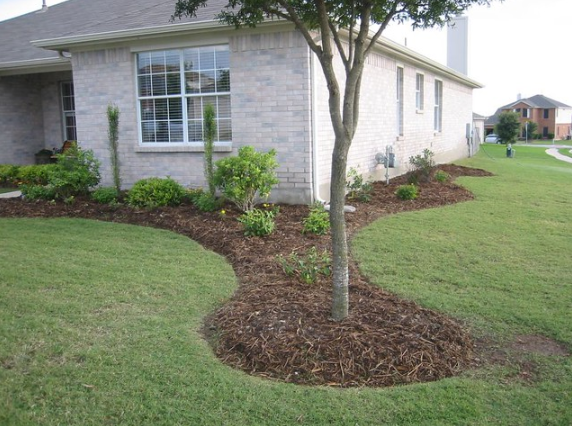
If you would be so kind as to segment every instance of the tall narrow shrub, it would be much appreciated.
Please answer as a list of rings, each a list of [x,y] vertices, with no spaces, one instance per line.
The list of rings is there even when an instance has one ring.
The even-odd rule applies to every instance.
[[[120,114],[119,109],[116,105],[109,104],[107,108],[108,128],[109,149],[111,156],[111,162],[114,184],[115,189],[119,193],[121,189],[121,184],[119,160],[118,149],[118,140],[119,118]]]
[[[203,111],[204,127],[203,133],[204,143],[204,168],[205,178],[208,184],[209,192],[211,197],[215,196],[216,187],[214,181],[213,152],[214,144],[214,140],[216,136],[217,129],[216,125],[215,112],[214,108],[212,104],[206,104]]]

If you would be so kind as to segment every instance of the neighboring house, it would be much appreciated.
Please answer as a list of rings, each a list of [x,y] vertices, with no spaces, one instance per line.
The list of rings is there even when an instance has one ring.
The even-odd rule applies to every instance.
[[[507,105],[500,107],[493,116],[489,117],[485,123],[485,128],[487,133],[492,133],[496,124],[498,123],[498,117],[501,112],[512,111],[518,113],[522,124],[521,133],[521,137],[526,137],[525,123],[530,120],[538,125],[536,132],[546,138],[553,135],[554,139],[564,139],[569,138],[572,134],[571,128],[572,118],[572,107],[541,95],[536,95],[530,98],[520,99]],[[529,140],[532,135],[528,135]]]
[[[334,136],[329,117],[327,88],[320,66],[301,35],[286,21],[267,22],[254,29],[237,30],[222,25],[212,18],[225,2],[211,1],[192,18],[169,22],[175,3],[171,0],[71,0],[48,8],[0,23],[0,132],[0,163],[31,164],[38,149],[60,147],[65,139],[77,139],[82,148],[93,150],[102,163],[102,184],[109,185],[112,181],[108,147],[106,107],[113,103],[120,109],[119,145],[122,182],[127,188],[143,177],[170,176],[187,186],[203,186],[202,110],[205,103],[215,104],[218,130],[215,146],[215,159],[228,155],[246,144],[263,151],[276,148],[280,183],[273,191],[273,201],[298,203],[327,198]],[[379,179],[386,172],[376,161],[376,155],[391,146],[398,160],[392,175],[408,171],[408,158],[430,148],[440,163],[468,156],[467,125],[472,123],[472,90],[482,86],[463,75],[384,38],[368,58],[363,80],[359,126],[350,152],[348,166]]]
[[[480,115],[476,113],[473,113],[473,135],[474,143],[477,144],[483,143],[484,139],[485,131],[485,122],[487,119],[487,117]]]

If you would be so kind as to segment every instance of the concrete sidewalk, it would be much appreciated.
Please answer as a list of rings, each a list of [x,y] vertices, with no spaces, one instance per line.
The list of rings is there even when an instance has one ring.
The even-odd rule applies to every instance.
[[[570,163],[572,163],[572,157],[567,156],[559,153],[557,148],[550,148],[545,151],[548,155],[552,156],[557,159],[563,161]],[[568,146],[564,148],[569,148]],[[569,151],[572,152],[572,149]]]
[[[21,192],[16,190],[16,191],[9,192],[0,194],[0,198],[16,198],[21,196]]]

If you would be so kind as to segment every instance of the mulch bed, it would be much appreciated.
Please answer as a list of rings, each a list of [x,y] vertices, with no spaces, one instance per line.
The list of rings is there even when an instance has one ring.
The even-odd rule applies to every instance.
[[[61,203],[29,202],[19,199],[0,200],[0,217],[69,217],[95,219],[167,229],[187,236],[227,258],[232,265],[239,280],[239,287],[232,299],[205,320],[204,332],[217,356],[225,363],[254,375],[296,383],[345,387],[358,386],[388,386],[405,383],[431,381],[454,375],[472,365],[473,342],[467,332],[454,320],[409,301],[403,300],[368,283],[353,262],[350,269],[350,315],[340,323],[330,320],[331,295],[330,280],[325,278],[312,285],[305,284],[285,275],[276,259],[278,255],[287,256],[294,251],[301,253],[313,246],[321,250],[330,248],[330,236],[302,235],[302,219],[308,215],[308,206],[281,205],[274,233],[265,238],[245,237],[240,223],[234,219],[240,214],[231,206],[226,206],[227,213],[202,213],[190,205],[149,210],[136,210],[123,205],[113,206],[97,204],[87,199],[78,199],[71,206]],[[372,200],[368,204],[352,203],[358,210],[346,215],[349,235],[382,216],[400,212],[429,208],[471,200],[474,196],[465,189],[452,183],[420,183],[420,197],[412,201],[401,201],[394,194],[397,187],[406,182],[406,175],[393,179],[389,185],[379,182],[374,184]],[[460,176],[491,176],[487,171],[452,165],[440,165],[439,169],[446,171],[454,178]]]

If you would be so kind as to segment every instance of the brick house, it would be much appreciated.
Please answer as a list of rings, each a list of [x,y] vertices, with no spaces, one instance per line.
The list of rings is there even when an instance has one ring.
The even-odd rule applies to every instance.
[[[562,140],[572,136],[571,126],[572,122],[572,107],[549,98],[543,95],[536,95],[529,98],[521,99],[501,107],[497,111],[493,116],[488,118],[485,124],[485,129],[488,133],[492,133],[498,121],[498,115],[502,112],[512,111],[519,114],[522,126],[521,131],[521,137],[526,137],[525,122],[530,121],[536,123],[538,126],[536,133],[541,134],[543,138],[549,138],[549,135],[553,135],[554,139]],[[527,138],[532,139],[531,134]]]
[[[106,109],[112,103],[120,109],[120,161],[123,185],[128,188],[139,179],[152,176],[170,176],[187,186],[203,186],[202,107],[208,101],[216,106],[218,132],[215,149],[216,160],[237,151],[240,146],[252,145],[259,150],[277,149],[280,183],[273,191],[273,201],[298,203],[328,198],[330,167],[334,138],[329,116],[327,90],[321,67],[299,33],[288,22],[272,21],[253,29],[236,30],[219,24],[213,17],[224,2],[212,1],[192,18],[170,22],[175,3],[171,0],[72,0],[0,23],[0,38],[5,42],[0,54],[0,163],[31,164],[38,149],[60,147],[64,140],[78,140],[81,148],[93,150],[102,163],[102,184],[109,185],[112,181],[108,148]],[[359,127],[351,149],[348,165],[378,180],[386,172],[375,156],[391,145],[398,161],[392,175],[408,171],[408,158],[430,148],[441,163],[468,156],[466,125],[472,123],[472,92],[480,83],[384,38],[368,59],[364,74]]]

